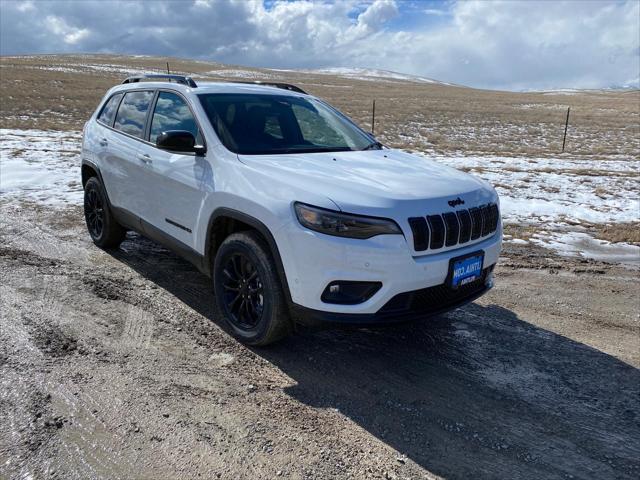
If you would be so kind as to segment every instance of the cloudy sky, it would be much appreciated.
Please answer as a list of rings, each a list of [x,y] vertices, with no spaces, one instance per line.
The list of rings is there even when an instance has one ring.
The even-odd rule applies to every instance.
[[[398,71],[481,88],[506,89],[595,88],[617,86],[638,86],[640,71],[640,0],[598,1],[456,1],[346,0],[324,1],[235,0],[63,1],[34,0],[30,1],[0,0],[0,51],[1,55],[85,52],[166,55],[262,67],[286,68],[364,67]]]

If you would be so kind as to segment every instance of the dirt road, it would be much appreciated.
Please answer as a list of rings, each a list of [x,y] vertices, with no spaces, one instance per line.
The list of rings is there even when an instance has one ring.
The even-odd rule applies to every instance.
[[[432,321],[381,330],[304,332],[270,349],[247,349],[229,337],[212,316],[210,282],[188,264],[142,237],[131,235],[118,251],[107,253],[91,245],[78,208],[52,209],[34,204],[2,204],[0,255],[0,478],[450,478],[638,478],[640,474],[640,359],[637,272],[590,261],[561,260],[544,250],[508,248],[498,270],[496,289],[475,303]]]

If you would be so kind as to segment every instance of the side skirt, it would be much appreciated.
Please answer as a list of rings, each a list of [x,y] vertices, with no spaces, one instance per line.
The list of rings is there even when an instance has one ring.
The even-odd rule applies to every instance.
[[[177,240],[148,222],[141,219],[127,210],[116,207],[111,207],[114,215],[117,221],[126,228],[134,231],[160,244],[191,263],[201,272],[210,277],[210,272],[205,267],[205,257],[187,245]]]

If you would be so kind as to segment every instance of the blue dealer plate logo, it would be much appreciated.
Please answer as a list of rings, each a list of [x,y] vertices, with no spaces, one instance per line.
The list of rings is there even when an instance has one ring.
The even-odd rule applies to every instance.
[[[452,287],[458,287],[474,281],[480,277],[482,273],[483,255],[477,255],[453,262],[453,266],[452,279],[451,283]]]

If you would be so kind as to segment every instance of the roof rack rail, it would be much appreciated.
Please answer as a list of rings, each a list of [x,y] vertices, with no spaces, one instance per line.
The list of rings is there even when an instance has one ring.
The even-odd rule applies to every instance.
[[[268,86],[287,90],[303,94],[308,94],[304,90],[297,86],[292,84],[276,82],[267,82],[258,80],[254,81],[241,81],[232,81],[228,83],[252,84]]]
[[[121,84],[136,83],[142,81],[140,80],[149,79],[160,80],[165,79],[170,81],[174,81],[180,84],[186,85],[192,88],[196,88],[198,86],[195,82],[191,77],[179,75],[167,74],[144,74],[142,75],[132,76],[125,79]]]

